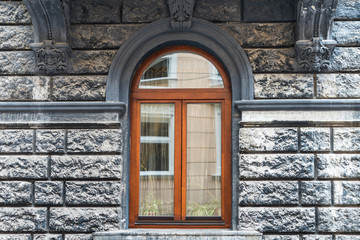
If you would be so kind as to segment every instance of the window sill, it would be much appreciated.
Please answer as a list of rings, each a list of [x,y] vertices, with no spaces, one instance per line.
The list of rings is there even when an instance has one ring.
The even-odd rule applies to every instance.
[[[235,239],[242,240],[262,240],[262,234],[258,232],[254,231],[234,231],[227,229],[162,229],[129,229],[127,230],[122,230],[111,232],[98,232],[93,234],[93,240],[123,240],[139,239],[143,240],[158,239],[162,239],[164,238],[174,240],[200,239],[202,238],[206,239],[223,240],[231,240]]]

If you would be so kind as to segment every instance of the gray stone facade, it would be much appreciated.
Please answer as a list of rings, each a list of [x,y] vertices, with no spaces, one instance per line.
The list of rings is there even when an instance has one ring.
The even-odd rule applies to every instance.
[[[95,116],[91,113],[72,112],[64,118],[62,113],[52,112],[47,115],[39,108],[37,118],[18,112],[1,112],[0,125],[0,240],[91,240],[94,232],[119,230],[126,226],[127,217],[125,193],[129,187],[125,166],[129,163],[125,137],[128,130],[121,123],[121,114]],[[338,119],[324,119],[321,111],[313,112],[312,116],[290,110],[273,114],[283,118],[269,120],[262,111],[251,113],[258,117],[245,121],[239,118],[239,127],[235,137],[239,151],[232,154],[233,166],[239,178],[234,180],[237,190],[235,204],[237,208],[234,221],[238,230],[253,230],[263,234],[263,240],[360,240],[360,113],[358,107],[354,109],[344,109],[350,116],[333,110],[332,114]],[[0,103],[19,102],[42,102],[46,103],[81,102],[87,104],[106,101],[106,83],[110,66],[119,48],[138,30],[152,22],[170,16],[167,1],[115,0],[70,0],[70,15],[69,42],[72,49],[70,56],[71,67],[65,73],[53,76],[38,73],[36,69],[35,56],[29,45],[34,39],[35,30],[31,21],[31,17],[22,0],[0,0]],[[295,47],[296,11],[297,0],[198,0],[195,5],[194,17],[209,21],[228,33],[243,47],[251,65],[254,76],[254,100],[323,100],[356,100],[360,98],[360,2],[356,0],[344,0],[339,2],[336,12],[332,38],[338,42],[332,57],[333,69],[319,72],[297,72]],[[242,114],[233,109],[233,116]],[[192,239],[202,239],[198,236]]]

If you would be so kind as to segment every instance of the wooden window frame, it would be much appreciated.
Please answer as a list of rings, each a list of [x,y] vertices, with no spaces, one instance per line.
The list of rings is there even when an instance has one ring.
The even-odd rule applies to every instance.
[[[164,48],[152,55],[143,62],[138,69],[133,79],[130,98],[130,116],[131,120],[130,125],[131,142],[130,155],[130,174],[129,213],[129,228],[231,228],[232,173],[231,154],[231,91],[230,82],[225,71],[220,62],[207,52],[194,47],[181,45]],[[221,192],[221,217],[186,217],[186,103],[221,103]],[[140,149],[140,106],[141,103],[175,103],[174,159],[174,217],[139,217],[139,207]],[[156,59],[165,54],[179,51],[184,51],[201,55],[212,63],[218,70],[224,82],[224,88],[208,88],[186,89],[182,88],[156,89],[138,88],[139,82],[142,75],[146,68]]]

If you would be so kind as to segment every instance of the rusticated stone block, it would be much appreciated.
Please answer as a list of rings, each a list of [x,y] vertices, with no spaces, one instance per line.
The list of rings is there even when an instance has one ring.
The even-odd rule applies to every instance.
[[[21,182],[16,181],[12,182],[7,181],[5,182],[0,182],[0,204],[8,205],[15,204],[30,204],[32,199],[31,195],[32,191],[32,186],[30,182]]]
[[[260,155],[252,154],[240,154],[239,165],[240,178],[281,178],[285,179],[298,178],[314,178],[314,156],[310,154],[274,154],[268,155],[258,154]]]
[[[31,130],[4,130],[0,131],[0,152],[19,152],[23,153],[28,152],[32,152],[33,148],[32,144],[33,140],[33,131]]]
[[[120,208],[50,208],[50,221],[49,226],[51,231],[82,232],[107,231],[111,230],[115,230],[119,228],[119,215]]]
[[[229,22],[231,23],[219,24],[217,25],[230,34],[233,38],[239,42],[242,47],[285,47],[283,46],[289,47],[294,45],[295,27],[294,23],[233,23]]]
[[[300,186],[301,194],[301,203],[305,205],[330,205],[331,203],[331,182],[323,181],[312,181],[310,182],[301,182],[301,188]]]
[[[298,140],[297,139],[297,128],[241,128],[239,131],[239,145],[240,151],[297,151]]]
[[[221,0],[223,1],[215,0],[197,0],[194,10],[194,17],[200,18],[208,21],[225,22],[237,22],[241,21],[241,15],[240,11],[241,9],[241,5],[240,1],[234,0]]]
[[[109,48],[119,48],[129,37],[144,25],[133,25],[135,24],[127,25],[110,25],[73,25],[71,28],[71,46],[74,48],[87,48],[85,49],[93,48],[97,49],[102,48],[104,49]]]
[[[58,205],[63,203],[63,184],[64,183],[60,182],[40,181],[42,182],[35,182],[35,204],[40,205]]]
[[[116,50],[107,50],[97,51],[93,50],[95,51],[73,51],[72,54],[72,58],[74,63],[73,68],[73,73],[80,74],[107,74],[113,59],[116,53]],[[0,64],[1,62],[1,54],[0,56]]]
[[[60,234],[35,234],[34,236],[34,240],[62,240],[62,235]]]
[[[2,51],[4,52],[0,52],[0,74],[34,74],[35,72],[35,59],[33,51]]]
[[[0,234],[0,240],[32,240],[32,238],[30,234]]]
[[[71,3],[70,7],[71,13],[71,22],[74,23],[120,23],[120,1],[116,0],[105,0],[107,1],[99,0],[94,0],[90,1],[86,0],[71,0],[70,3]]]
[[[359,46],[360,44],[360,22],[358,21],[336,21],[334,22],[333,31],[333,38],[339,43],[336,45],[355,46]],[[359,5],[359,10],[360,8],[360,3]]]
[[[297,0],[244,0],[243,3],[244,11],[243,9],[244,17],[243,15],[244,21],[255,22],[264,22],[285,21],[292,21],[296,20],[296,14]]]
[[[3,24],[3,23],[8,24],[10,23],[15,24],[22,24],[20,23],[26,24],[30,24],[31,22],[30,14],[28,13],[27,9],[22,1],[0,1],[0,23]]]
[[[293,65],[294,64],[295,52],[293,48],[280,48],[276,49],[244,49],[245,53],[248,55],[250,63],[254,72],[290,72],[294,70]]]
[[[46,230],[47,216],[46,218],[47,212],[46,208],[21,208],[18,207],[14,208],[0,208],[0,231],[5,232],[43,232]]]
[[[300,135],[301,144],[300,142],[301,148],[300,146],[301,151],[307,152],[320,151],[330,151],[330,129],[328,128],[301,128],[301,137]]]
[[[338,205],[343,205],[360,204],[360,182],[356,181],[357,182],[349,181],[344,181],[340,182],[334,182],[334,203]]]
[[[57,101],[87,101],[92,100],[101,101],[105,100],[105,92],[106,80],[107,76],[57,76],[53,78],[53,99]]]
[[[360,149],[360,128],[334,128],[334,144],[333,142],[334,147],[334,151],[344,151],[342,152],[351,151],[359,151]]]
[[[291,232],[295,233],[302,232],[315,232],[315,208],[263,208],[258,208],[239,208],[239,229],[253,229],[264,233],[269,232],[282,232],[287,233]]]
[[[3,39],[0,43],[0,49],[6,50],[11,49],[29,49],[29,44],[34,41],[33,40],[33,31],[32,26],[0,26],[0,39]],[[0,6],[1,8],[1,4],[0,2]]]
[[[360,240],[360,235],[337,235],[336,238],[336,240]]]
[[[239,204],[242,205],[287,205],[298,204],[298,182],[292,182],[278,181],[274,182],[264,181],[240,181],[239,186]]]
[[[360,6],[360,2],[357,0],[348,0],[344,1],[339,1],[337,9],[336,8],[335,18],[342,19],[360,19],[360,10],[359,12]]]
[[[360,232],[360,208],[319,208],[318,224],[319,232],[341,232],[345,233],[346,232],[350,233],[353,232]]]
[[[49,86],[50,78],[43,76],[0,76],[0,100],[5,101],[30,100],[49,100],[49,93],[50,89]]]
[[[66,182],[66,203],[70,205],[117,205],[121,203],[121,193],[122,188],[120,182],[115,182],[108,181],[104,182]]]
[[[333,239],[331,235],[303,235],[303,236],[302,240],[331,240]]]
[[[164,0],[149,0],[145,1],[139,0],[123,0],[122,17],[122,22],[127,23],[131,22],[135,23],[144,22],[151,22],[169,16],[169,11],[167,2]]]
[[[272,99],[277,98],[275,99],[302,98],[313,98],[313,76],[304,74],[255,74],[254,77],[255,98],[265,99],[269,98]]]
[[[65,131],[63,130],[37,130],[36,133],[36,151],[39,152],[62,152],[64,151]]]
[[[328,179],[331,178],[360,178],[360,155],[352,154],[320,154],[317,156],[318,176],[320,178]]]
[[[291,235],[270,235],[268,236],[264,235],[263,238],[263,240],[301,240],[300,237],[301,236]]]
[[[51,177],[58,179],[99,179],[103,178],[110,179],[117,179],[121,178],[122,174],[122,170],[121,165],[122,160],[121,156],[68,156],[51,156]]]
[[[92,235],[88,234],[66,234],[64,240],[93,240]]]
[[[47,156],[0,156],[0,179],[40,179],[47,178]]]
[[[319,74],[317,77],[317,96],[320,98],[360,98],[360,74]]]
[[[67,151],[70,152],[121,152],[122,148],[122,144],[121,135],[122,131],[119,129],[102,129],[98,130],[68,130],[68,140]]]
[[[334,70],[337,71],[357,71],[360,67],[360,62],[358,61],[354,61],[354,59],[359,59],[360,57],[360,48],[358,47],[347,47],[349,48],[343,47],[336,47],[333,53],[333,58],[332,65]]]

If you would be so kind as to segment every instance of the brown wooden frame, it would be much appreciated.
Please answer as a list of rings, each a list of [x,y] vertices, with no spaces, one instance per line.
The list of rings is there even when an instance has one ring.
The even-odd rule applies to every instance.
[[[130,102],[131,122],[130,179],[129,220],[129,227],[134,228],[231,228],[231,189],[232,191],[231,164],[231,89],[230,82],[225,71],[220,62],[208,53],[200,49],[193,47],[180,45],[165,48],[152,55],[141,64],[134,77],[131,92]],[[221,125],[222,138],[221,153],[221,185],[222,189],[221,200],[221,217],[186,217],[186,103],[221,103],[222,108]],[[174,152],[174,218],[162,217],[143,217],[139,218],[138,214],[139,206],[139,190],[140,168],[139,164],[140,144],[140,103],[175,103],[175,126],[174,145],[179,147],[175,147]],[[176,51],[185,51],[195,53],[204,57],[214,64],[221,75],[224,83],[224,88],[192,89],[139,89],[138,86],[142,75],[146,68],[157,58],[167,53],[175,52]]]

